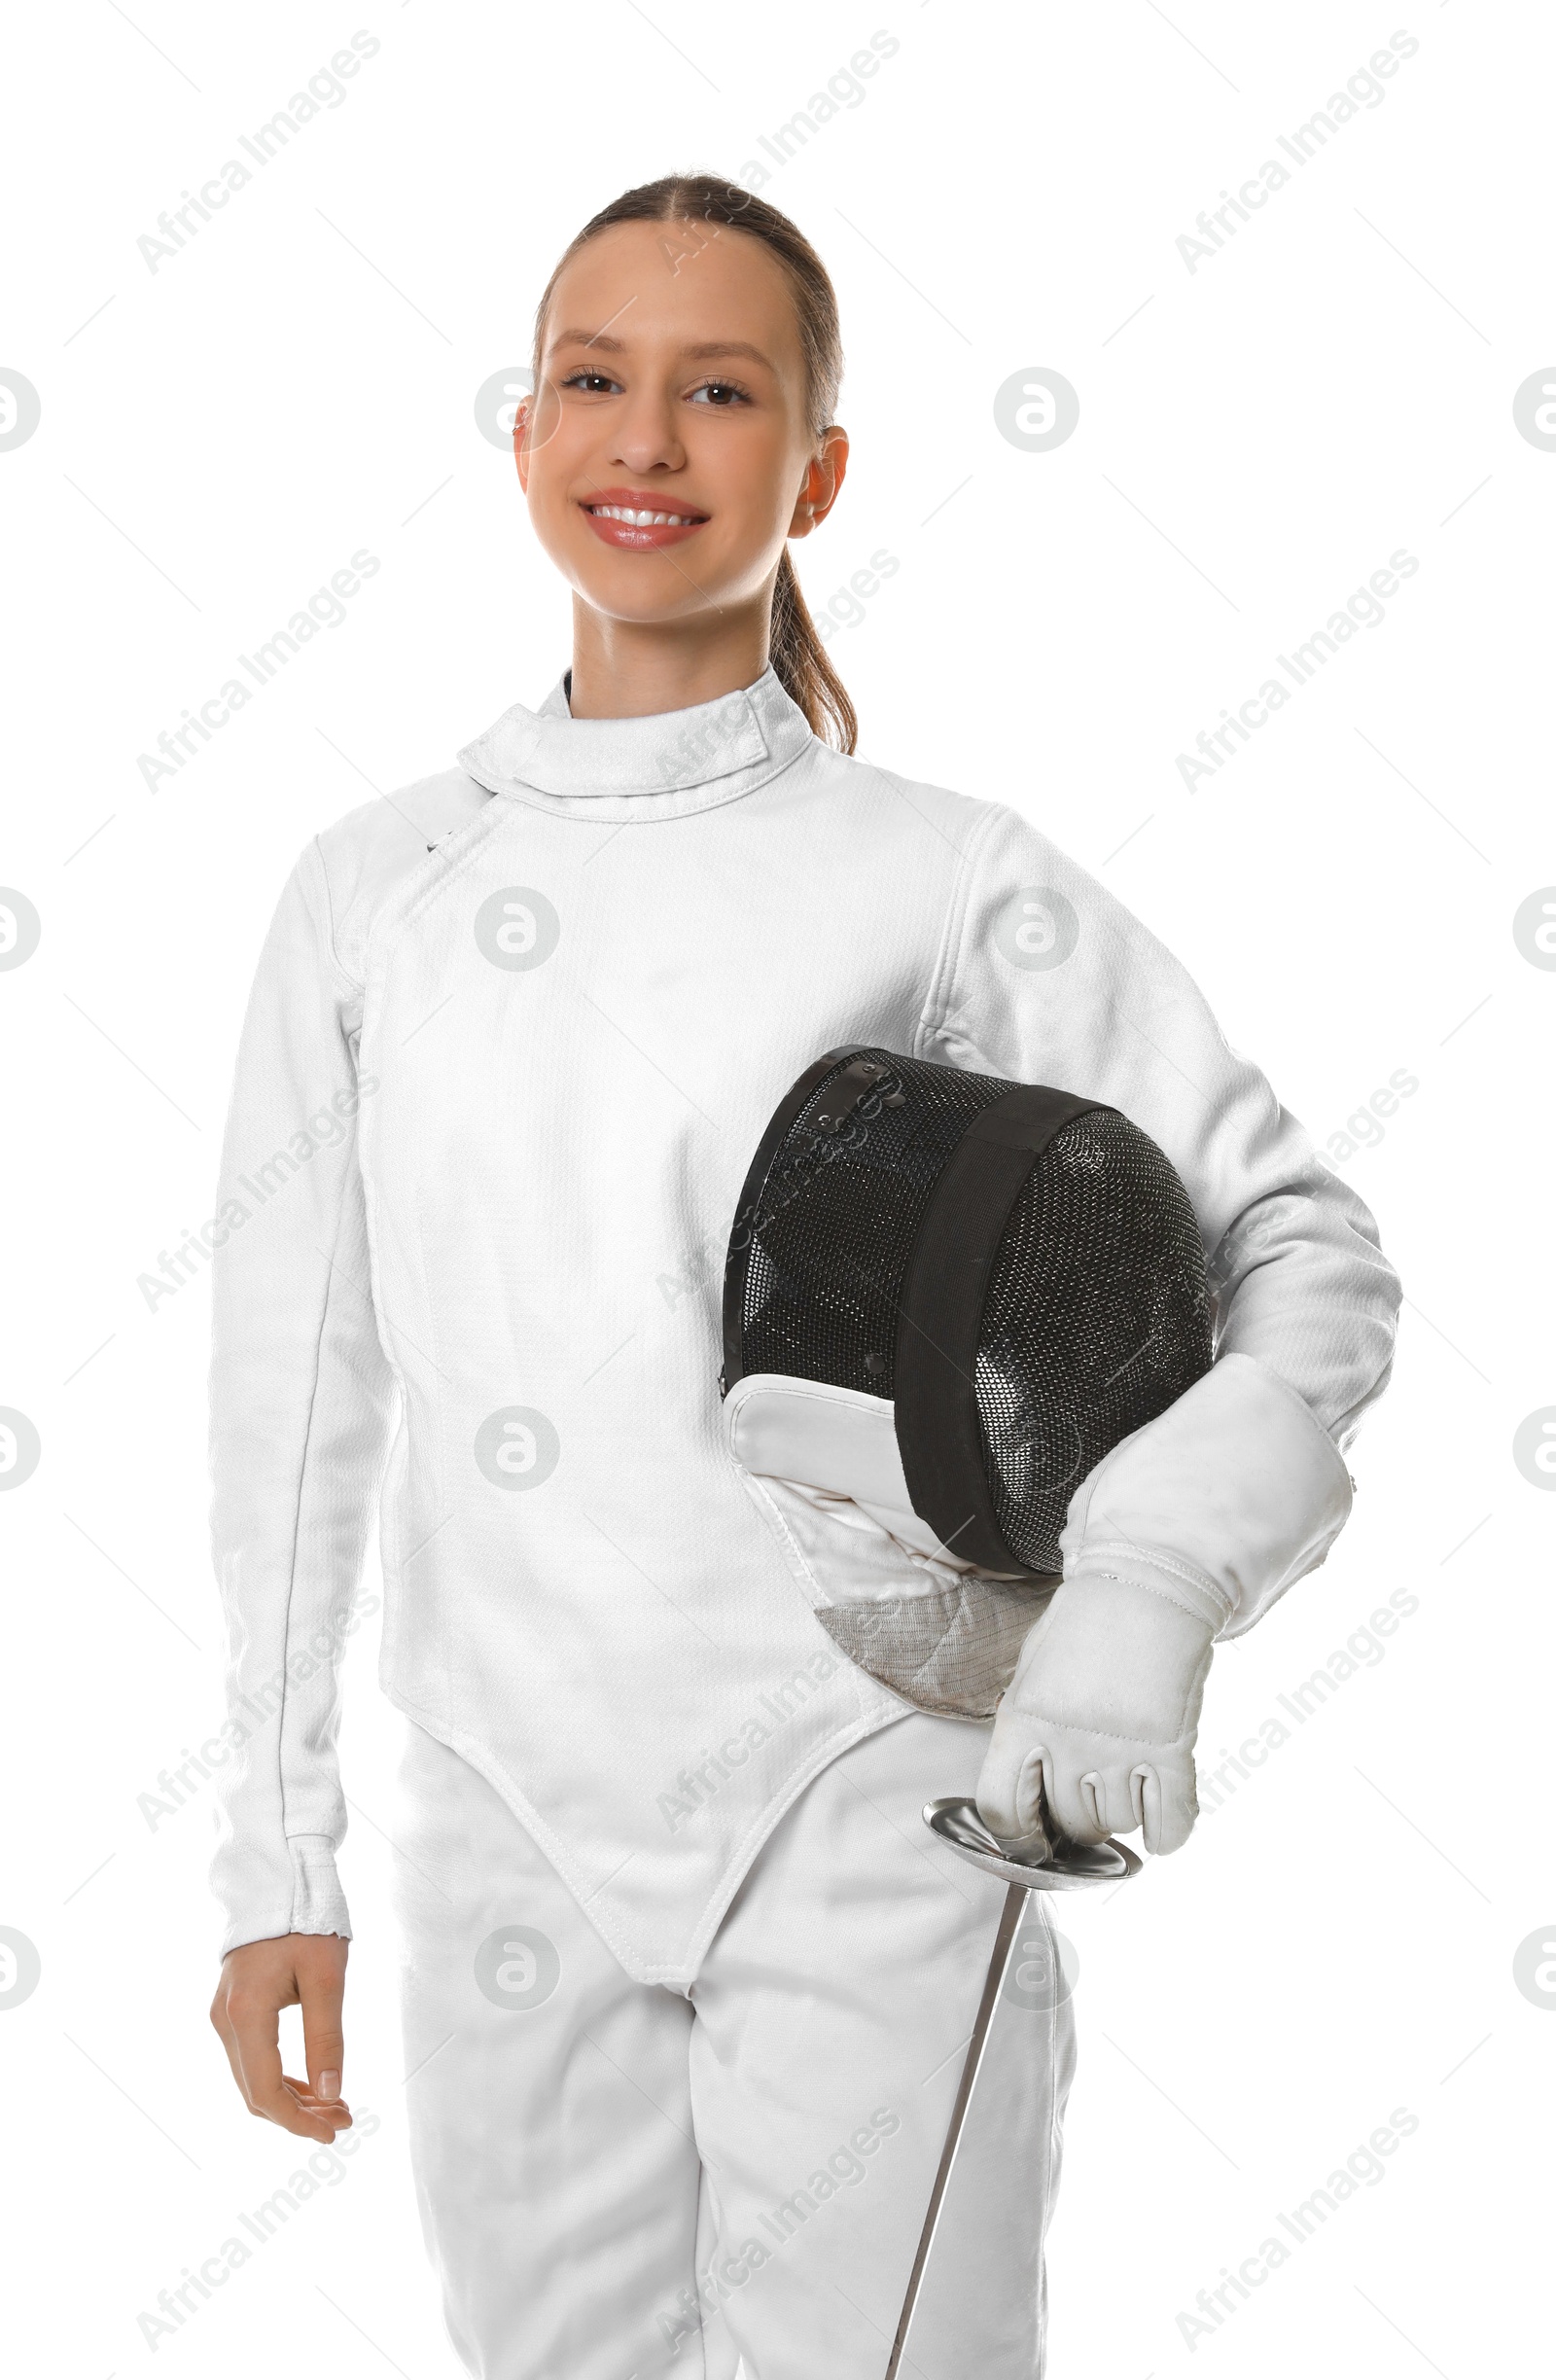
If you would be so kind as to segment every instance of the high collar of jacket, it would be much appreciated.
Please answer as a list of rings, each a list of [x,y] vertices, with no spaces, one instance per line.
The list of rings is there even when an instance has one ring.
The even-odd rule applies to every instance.
[[[814,739],[807,721],[769,664],[754,685],[688,708],[628,718],[574,719],[569,706],[570,671],[564,672],[538,711],[516,702],[456,758],[466,772],[493,793],[604,821],[622,822],[680,815],[738,799],[780,772]]]

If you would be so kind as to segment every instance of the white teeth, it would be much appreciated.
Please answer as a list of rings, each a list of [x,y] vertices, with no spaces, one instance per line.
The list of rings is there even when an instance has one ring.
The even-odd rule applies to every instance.
[[[612,518],[636,526],[658,525],[694,525],[692,516],[631,509],[611,505],[597,505],[588,508],[594,516]]]

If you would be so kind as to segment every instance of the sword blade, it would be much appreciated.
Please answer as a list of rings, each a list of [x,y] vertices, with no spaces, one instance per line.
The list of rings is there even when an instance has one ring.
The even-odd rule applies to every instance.
[[[983,1991],[894,2341],[885,2380],[897,2380],[914,2313],[996,2009],[1027,1899],[1028,1889],[1012,1883],[1008,1890],[989,1964]]]

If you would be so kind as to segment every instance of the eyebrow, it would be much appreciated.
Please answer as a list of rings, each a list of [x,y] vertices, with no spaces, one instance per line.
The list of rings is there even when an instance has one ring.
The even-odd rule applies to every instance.
[[[725,357],[744,357],[771,371],[775,369],[770,360],[760,348],[747,341],[723,339],[688,345],[679,352],[689,360],[706,360]],[[628,343],[604,332],[592,333],[571,327],[557,333],[548,344],[561,346],[571,343],[618,354],[625,354]]]

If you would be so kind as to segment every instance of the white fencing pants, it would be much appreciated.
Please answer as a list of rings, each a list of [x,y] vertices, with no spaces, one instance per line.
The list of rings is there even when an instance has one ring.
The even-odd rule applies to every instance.
[[[478,2380],[878,2380],[885,2371],[1005,1893],[942,1848],[921,1823],[927,1797],[973,1791],[987,1729],[913,1713],[842,1755],[801,1794],[755,1862],[687,1993],[632,1981],[498,1794],[467,1762],[419,1729],[409,1731],[397,1862],[412,2154],[423,2223],[456,2351]],[[1043,2236],[1057,2182],[1061,2116],[1074,2065],[1074,2034],[1044,1896],[1030,1897],[1020,1963],[1000,2010],[903,2367],[903,2380],[1031,2380],[1043,2369]]]

